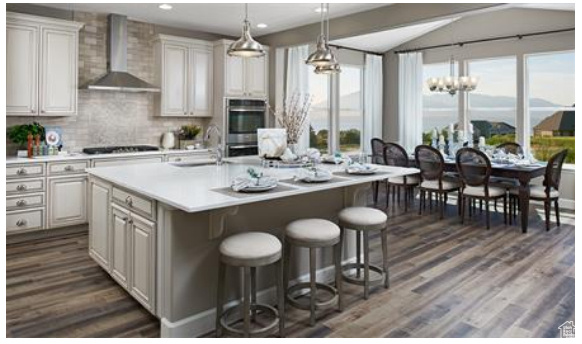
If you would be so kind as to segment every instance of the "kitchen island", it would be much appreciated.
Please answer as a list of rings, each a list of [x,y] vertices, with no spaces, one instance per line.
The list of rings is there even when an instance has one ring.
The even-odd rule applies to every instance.
[[[223,237],[242,231],[262,231],[269,232],[281,238],[285,225],[293,220],[310,217],[322,218],[337,221],[337,212],[347,206],[366,204],[370,183],[392,177],[418,173],[416,169],[379,166],[375,174],[354,176],[345,173],[342,166],[320,165],[334,172],[333,180],[323,183],[309,184],[293,181],[295,170],[287,168],[262,168],[256,159],[232,159],[221,166],[214,165],[195,166],[177,163],[150,164],[89,169],[89,254],[121,285],[137,300],[161,320],[162,337],[189,337],[202,335],[214,329],[218,260],[218,245]],[[254,194],[236,193],[229,189],[233,179],[244,174],[250,166],[280,180],[278,187],[267,192]],[[274,272],[267,266],[257,277],[258,301],[275,304]],[[297,251],[291,267],[291,280],[305,280],[308,269],[308,256]],[[238,302],[240,274],[236,269],[229,270],[226,282],[229,305]],[[331,253],[323,251],[318,258],[318,278],[330,280],[333,273]],[[346,262],[355,260],[355,238],[348,232],[343,257]]]

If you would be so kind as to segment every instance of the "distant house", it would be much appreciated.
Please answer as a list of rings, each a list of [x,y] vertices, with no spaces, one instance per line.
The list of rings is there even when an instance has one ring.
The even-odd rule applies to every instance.
[[[474,137],[484,136],[485,138],[489,138],[495,135],[500,135],[515,134],[515,127],[511,125],[504,122],[495,122],[484,120],[472,120],[471,122],[473,125]]]
[[[541,122],[534,127],[534,136],[574,136],[575,130],[575,110],[568,110],[566,111],[558,111],[542,120]]]

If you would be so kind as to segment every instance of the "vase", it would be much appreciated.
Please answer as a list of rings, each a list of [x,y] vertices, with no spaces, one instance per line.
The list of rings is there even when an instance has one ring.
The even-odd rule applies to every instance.
[[[298,145],[297,143],[293,143],[289,142],[288,141],[287,146],[291,151],[293,154],[298,155]]]

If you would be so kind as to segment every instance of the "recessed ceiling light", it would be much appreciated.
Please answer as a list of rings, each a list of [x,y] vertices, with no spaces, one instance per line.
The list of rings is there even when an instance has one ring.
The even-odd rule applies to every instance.
[[[257,28],[263,29],[268,27],[268,25],[264,23],[259,23],[258,25],[257,23]]]
[[[172,5],[168,4],[162,4],[158,6],[160,7],[159,8],[163,10],[171,10],[173,8]]]
[[[316,7],[314,11],[317,13],[321,13],[323,11],[323,12],[327,12],[327,9],[324,7],[323,9],[320,7]]]

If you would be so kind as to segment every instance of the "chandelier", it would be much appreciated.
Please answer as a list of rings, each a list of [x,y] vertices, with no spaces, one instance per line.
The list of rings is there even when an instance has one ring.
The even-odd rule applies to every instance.
[[[315,67],[315,74],[334,74],[342,72],[333,52],[329,46],[329,4],[327,4],[325,8],[323,2],[321,5],[321,17],[320,34],[317,39],[316,50],[310,54],[305,62]],[[325,13],[326,17],[323,17]]]
[[[460,91],[470,92],[476,89],[479,79],[473,76],[461,76],[457,78],[455,75],[455,61],[452,55],[450,61],[450,72],[449,76],[443,77],[432,77],[427,80],[428,87],[431,92],[445,92],[454,95]]]

